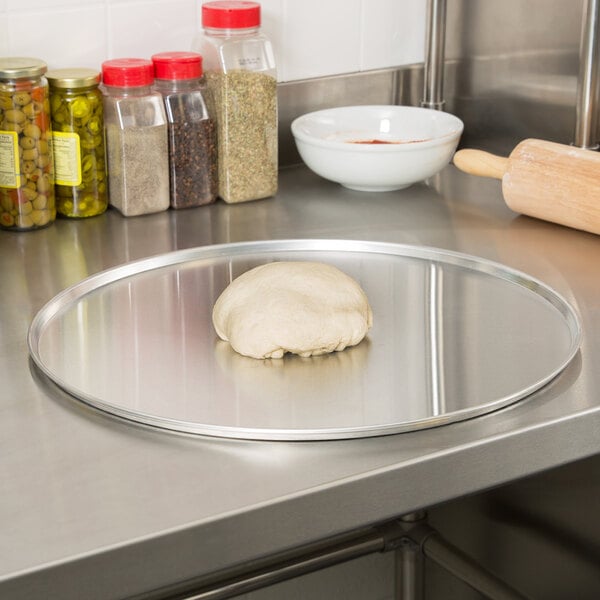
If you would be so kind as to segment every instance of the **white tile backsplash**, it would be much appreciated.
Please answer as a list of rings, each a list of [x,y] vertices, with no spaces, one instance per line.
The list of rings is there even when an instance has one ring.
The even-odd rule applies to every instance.
[[[374,69],[421,62],[424,60],[426,15],[426,3],[422,0],[401,0],[394,2],[387,0],[362,0],[361,31],[361,57],[360,70],[364,71]]]
[[[360,70],[360,37],[361,25],[360,20],[362,0],[287,0],[285,10],[285,20],[283,24],[284,37],[286,45],[283,51],[284,57],[280,69],[281,74],[280,79],[288,81]]]
[[[45,10],[56,9],[60,11],[66,7],[81,5],[81,0],[27,0],[27,2],[23,2],[23,0],[4,0],[3,4],[5,5],[8,10],[19,12],[30,12],[33,10],[41,9]],[[87,5],[94,3],[97,4],[103,4],[102,0],[94,2],[88,2]]]
[[[114,0],[110,4],[108,11],[109,58],[120,57],[135,57],[148,58],[154,53],[177,50],[188,50],[197,27],[196,20],[197,16],[195,3],[188,0],[165,0],[150,2],[129,2]]]
[[[53,68],[73,66],[99,67],[108,58],[131,56],[148,57],[159,51],[189,49],[194,35],[200,28],[200,7],[202,0],[100,0],[83,3],[77,0],[0,0],[0,55],[8,56],[27,55],[43,59]],[[426,0],[262,0],[263,29],[273,42],[277,61],[279,81],[289,81],[410,64],[423,61]]]
[[[103,4],[93,3],[74,8],[66,7],[25,11],[7,11],[8,28],[8,53],[13,56],[32,56],[44,60],[50,68],[75,67],[96,67],[100,58],[107,54],[106,25],[106,10]]]
[[[4,34],[6,35],[0,36],[0,56],[6,56],[10,52],[8,40],[8,35]],[[7,15],[0,12],[0,31],[8,32],[8,19]]]

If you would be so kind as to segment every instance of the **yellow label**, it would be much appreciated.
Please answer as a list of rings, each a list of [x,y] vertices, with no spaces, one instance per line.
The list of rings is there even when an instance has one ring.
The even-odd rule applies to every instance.
[[[80,140],[78,133],[56,132],[52,132],[52,143],[54,158],[55,183],[59,185],[72,186],[80,185],[82,180],[81,165]]]
[[[19,157],[18,135],[16,132],[0,130],[0,187],[9,188],[19,188],[21,184],[20,164]]]

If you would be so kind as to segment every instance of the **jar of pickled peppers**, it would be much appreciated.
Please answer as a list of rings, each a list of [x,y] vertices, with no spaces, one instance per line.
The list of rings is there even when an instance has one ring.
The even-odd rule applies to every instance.
[[[44,75],[48,66],[40,59],[21,57],[1,57],[0,62],[0,228],[21,231],[38,229],[54,222],[56,214],[54,190],[50,108],[48,83]]]
[[[56,206],[58,214],[67,217],[79,218],[95,216],[104,212],[108,205],[104,136],[103,97],[99,87],[101,76],[99,71],[83,68],[68,68],[48,71],[46,75],[50,88],[50,101],[52,129]]]

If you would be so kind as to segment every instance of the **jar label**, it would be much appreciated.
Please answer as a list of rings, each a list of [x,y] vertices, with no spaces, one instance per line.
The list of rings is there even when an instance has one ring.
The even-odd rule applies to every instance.
[[[52,131],[52,142],[54,157],[55,183],[59,185],[70,186],[77,186],[81,184],[82,178],[80,142],[80,136],[76,133],[60,132]]]
[[[18,136],[17,132],[0,130],[0,187],[11,188],[15,189],[20,187],[21,183],[19,153]]]

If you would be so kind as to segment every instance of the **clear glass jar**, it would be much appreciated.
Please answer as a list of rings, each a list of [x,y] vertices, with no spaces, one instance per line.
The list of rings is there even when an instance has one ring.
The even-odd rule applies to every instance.
[[[108,203],[104,134],[103,99],[99,87],[100,73],[94,69],[68,68],[49,71],[45,74],[50,87],[56,206],[58,215],[79,218],[100,215],[106,210]]]
[[[23,231],[38,229],[54,222],[56,215],[54,190],[50,108],[48,83],[44,75],[47,69],[46,63],[38,59],[23,57],[0,58],[0,165],[0,228]]]
[[[145,59],[126,58],[105,61],[102,65],[104,116],[109,193],[109,204],[126,217],[159,212],[169,208],[168,128],[162,96],[151,88],[154,80],[152,62]]]
[[[203,32],[196,37],[192,48],[203,56],[205,76],[215,102],[218,131],[218,148],[219,196],[228,203],[234,203],[268,197],[276,194],[278,178],[277,81],[275,60],[270,42],[260,29],[261,19],[260,6],[257,2],[223,1],[205,2],[202,6],[202,20]]]
[[[203,77],[202,68],[202,56],[192,52],[166,52],[151,56],[154,67],[154,89],[160,93],[164,99],[169,133],[170,208],[177,209],[205,205],[215,201],[218,193],[216,128],[210,94]]]

